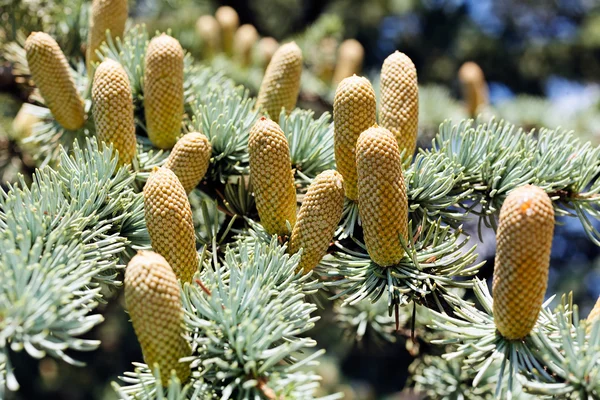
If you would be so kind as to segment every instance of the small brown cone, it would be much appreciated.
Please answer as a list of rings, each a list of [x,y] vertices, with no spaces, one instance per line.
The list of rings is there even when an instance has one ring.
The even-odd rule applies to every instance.
[[[86,54],[88,76],[92,76],[93,69],[92,63],[99,61],[96,51],[106,40],[106,32],[108,29],[113,40],[118,37],[122,38],[124,33],[126,23],[128,16],[128,0],[93,0],[90,15],[88,39]]]
[[[199,17],[196,23],[196,32],[202,40],[202,49],[204,58],[208,59],[212,59],[216,53],[220,52],[221,44],[221,29],[219,24],[213,16],[209,15],[204,15]]]
[[[223,50],[226,54],[230,56],[233,54],[234,38],[235,32],[237,31],[239,24],[239,17],[236,11],[232,7],[226,6],[220,6],[215,13],[215,17],[219,24],[221,29],[221,33]]]
[[[308,189],[298,214],[297,221],[293,229],[289,245],[289,251],[292,255],[302,248],[302,253],[298,268],[307,273],[317,266],[329,247],[342,215],[344,202],[343,176],[334,170],[328,170],[319,174],[312,182]]]
[[[396,136],[401,151],[405,150],[405,157],[412,156],[416,148],[416,142],[418,134],[418,113],[419,109],[418,100],[418,86],[416,69],[410,58],[401,52],[397,51],[385,59],[381,73],[381,94],[380,125],[389,130]]]
[[[94,77],[92,89],[93,109],[93,114],[99,141],[113,145],[114,150],[119,151],[119,165],[130,164],[136,155],[136,143],[133,100],[129,79],[127,73],[119,63],[110,59],[106,59],[97,68]]]
[[[261,107],[272,119],[278,119],[282,108],[285,108],[288,113],[292,111],[295,107],[300,87],[300,80],[302,72],[302,52],[295,42],[291,42],[283,45],[275,52],[265,72],[258,96],[256,106]]]
[[[526,185],[513,190],[507,197],[501,208],[497,236],[497,247],[493,285],[493,311],[495,324],[501,335],[508,339],[521,339],[528,335],[535,324],[542,306],[547,285],[550,256],[554,226],[554,210],[551,200],[543,190],[536,186]]]
[[[475,62],[465,62],[460,68],[458,74],[459,80],[461,84],[461,88],[466,107],[468,112],[471,117],[475,117],[482,106],[488,105],[488,89],[482,69]]]
[[[171,169],[177,176],[185,189],[186,193],[190,193],[199,183],[205,175],[209,165],[212,149],[210,142],[204,134],[196,132],[192,132],[185,135],[176,143],[164,165],[164,167]]]
[[[250,132],[249,142],[250,176],[254,189],[256,204],[262,225],[269,234],[286,235],[290,233],[286,224],[287,220],[293,228],[296,220],[296,192],[288,142],[283,132],[277,123],[263,116],[255,123]]]
[[[190,373],[190,367],[188,363],[181,363],[180,359],[191,355],[191,347],[184,337],[184,314],[181,299],[180,289],[175,275],[168,263],[161,255],[150,251],[141,251],[131,259],[125,271],[124,287],[126,305],[137,337],[142,349],[144,359],[152,371],[157,363],[160,370],[162,386],[167,386],[171,375],[171,371],[175,370],[179,380],[184,383],[188,380]]]
[[[33,32],[28,37],[24,47],[31,75],[45,102],[59,124],[69,130],[77,130],[85,124],[85,113],[83,100],[78,93],[68,62],[56,41],[50,36],[42,32]]]
[[[261,65],[262,65],[266,68],[270,62],[273,56],[279,47],[277,40],[271,37],[264,37],[259,40],[258,47],[258,52],[260,60]]]
[[[250,24],[244,24],[238,28],[235,34],[234,43],[234,55],[237,60],[242,66],[246,67],[250,65],[252,61],[252,55],[253,49],[259,38],[259,34],[254,26]]]
[[[367,250],[372,260],[377,264],[383,267],[394,265],[400,262],[405,253],[401,244],[400,236],[407,242],[408,236],[408,208],[407,191],[403,176],[401,154],[396,139],[392,133],[384,128],[375,126],[362,133],[358,139],[356,151],[358,178],[358,196],[359,214],[361,218]]]
[[[344,79],[355,74],[359,74],[361,71],[364,58],[364,48],[360,43],[354,39],[347,39],[339,46],[336,65],[333,77],[333,84],[336,85]]]
[[[195,244],[195,234],[191,208],[186,192],[175,173],[168,168],[160,167],[155,167],[143,189],[144,199],[145,219],[153,250],[162,255],[173,269],[178,279],[184,282],[191,282],[194,275],[198,268],[198,256]]]
[[[165,34],[152,38],[148,46],[145,61],[144,94],[144,105],[148,137],[155,146],[162,149],[169,149],[174,146],[180,133],[183,113],[184,113],[184,91],[183,87],[184,69],[184,51],[177,40]]]
[[[358,197],[356,162],[356,143],[361,133],[376,124],[376,98],[374,90],[368,79],[363,77],[353,76],[343,80],[337,88],[334,100],[333,114],[334,118],[334,148],[337,168],[344,178],[344,184],[347,198],[355,201]]]

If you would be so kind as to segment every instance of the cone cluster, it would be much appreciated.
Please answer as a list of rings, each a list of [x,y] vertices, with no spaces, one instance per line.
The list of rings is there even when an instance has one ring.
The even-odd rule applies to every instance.
[[[152,39],[149,43],[145,59],[144,96],[144,106],[147,132],[150,140],[156,147],[163,149],[169,149],[174,146],[180,133],[182,117],[184,112],[184,90],[183,86],[184,74],[184,52],[178,41],[172,37],[163,34]]]
[[[86,116],[84,108],[84,103],[78,92],[67,60],[56,41],[46,33],[40,32],[34,32],[29,35],[24,46],[30,73],[46,104],[59,124],[68,130],[77,130],[84,125]]]
[[[387,57],[383,64],[381,72],[381,108],[379,117],[380,125],[394,133],[396,137],[401,150],[405,151],[405,156],[412,156],[416,148],[416,141],[418,134],[418,118],[419,102],[417,75],[416,69],[411,59],[403,53],[397,51]]]
[[[405,253],[400,240],[401,236],[407,243],[408,233],[408,205],[407,192],[403,176],[401,154],[395,136],[388,130],[382,127],[374,126],[361,134],[357,141],[356,154],[356,160],[358,176],[358,206],[364,232],[364,237],[367,250],[372,260],[382,267],[394,265],[400,262]]]
[[[258,95],[256,105],[261,108],[270,118],[277,119],[283,107],[289,114],[295,107],[300,87],[300,80],[302,72],[302,52],[295,42],[291,42],[283,45],[277,49],[270,62],[265,72]]]
[[[107,30],[110,31],[111,39],[122,38],[123,36],[128,15],[128,0],[93,0],[90,15],[88,40],[86,52],[87,69],[90,76],[93,71],[93,63],[99,61],[96,51],[106,40],[106,36]]]
[[[327,251],[334,236],[335,231],[342,216],[344,201],[344,182],[341,174],[333,170],[328,170],[319,174],[310,185],[300,208],[296,223],[293,229],[289,245],[289,251],[293,254],[302,248],[303,250],[298,268],[306,273],[315,268]]]
[[[136,155],[136,141],[132,93],[128,76],[123,67],[117,62],[107,58],[97,67],[94,77],[92,89],[93,109],[94,120],[99,141],[108,144],[112,144],[115,151],[119,151],[119,165],[130,164]]]
[[[249,144],[250,178],[253,184],[257,209],[263,226],[269,234],[288,235],[290,232],[287,226],[287,221],[293,227],[296,221],[296,193],[288,143],[286,136],[277,123],[265,117],[261,117],[250,130]]]
[[[181,183],[186,192],[189,193],[198,185],[205,175],[209,165],[212,152],[212,148],[210,142],[204,134],[196,132],[192,132],[185,135],[176,143],[164,165],[167,168],[173,171]]]
[[[497,236],[497,248],[493,284],[493,311],[495,324],[501,335],[509,340],[522,339],[530,333],[536,322],[543,303],[548,279],[550,256],[554,226],[554,211],[551,199],[541,188],[531,185],[526,185],[513,190],[507,197],[501,208]]]
[[[178,279],[184,282],[191,282],[198,268],[198,256],[195,244],[195,233],[191,208],[185,189],[173,171],[164,167],[155,167],[143,189],[144,200],[145,218],[153,250],[162,255],[173,269]]]
[[[149,251],[141,251],[131,259],[125,271],[125,277],[124,281],[126,305],[137,337],[142,349],[144,360],[152,370],[157,364],[160,370],[162,385],[167,386],[171,375],[171,371],[175,371],[179,380],[184,383],[188,380],[190,373],[189,363],[181,362],[180,359],[191,355],[191,347],[184,337],[184,316],[179,285],[176,277],[168,262],[159,254]]]
[[[343,80],[337,88],[334,100],[334,146],[337,168],[344,178],[346,196],[353,201],[358,199],[356,161],[356,143],[360,134],[376,123],[376,98],[374,90],[368,79],[356,75]]]

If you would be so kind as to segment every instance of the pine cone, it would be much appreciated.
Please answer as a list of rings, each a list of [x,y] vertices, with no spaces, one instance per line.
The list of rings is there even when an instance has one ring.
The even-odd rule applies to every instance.
[[[264,37],[259,40],[258,45],[258,52],[260,59],[260,63],[266,68],[270,62],[273,56],[279,47],[277,40],[271,37]]]
[[[407,192],[403,176],[401,154],[396,139],[392,133],[386,129],[375,125],[361,134],[357,142],[356,152],[358,179],[358,197],[359,213],[362,223],[367,250],[372,260],[382,267],[394,265],[400,262],[405,253],[400,241],[400,235],[407,243],[408,235],[408,211]]]
[[[410,58],[401,52],[397,51],[385,59],[381,73],[381,99],[380,124],[396,136],[401,151],[405,149],[405,156],[412,156],[416,148],[416,142],[418,134],[418,113],[419,109],[418,100],[418,86],[416,69]]]
[[[296,193],[288,143],[285,135],[277,123],[265,117],[261,117],[250,130],[249,143],[250,177],[254,188],[256,204],[262,225],[269,234],[286,235],[290,233],[286,225],[287,220],[293,228],[296,220]]]
[[[459,80],[461,84],[461,88],[468,112],[470,116],[475,117],[481,106],[487,105],[488,101],[488,89],[482,69],[475,62],[466,62],[460,67],[458,74]]]
[[[333,84],[335,85],[339,84],[342,80],[355,74],[359,74],[361,71],[364,58],[364,48],[360,43],[354,39],[347,39],[339,46],[336,65],[333,77]]]
[[[319,174],[313,181],[308,189],[299,212],[298,217],[291,236],[289,246],[289,251],[292,255],[302,248],[303,250],[299,266],[306,273],[316,267],[327,251],[333,238],[336,229],[342,216],[344,201],[344,189],[342,175],[333,170],[328,170]]]
[[[155,167],[143,189],[144,198],[145,218],[153,249],[167,260],[175,272],[177,278],[184,282],[191,282],[194,275],[198,268],[198,257],[195,244],[195,235],[191,207],[184,188],[173,171],[163,167]]]
[[[223,51],[230,56],[233,54],[234,37],[239,25],[239,17],[236,11],[232,7],[226,6],[220,6],[215,13],[215,17],[219,24],[221,29]]]
[[[77,130],[85,124],[85,116],[84,103],[78,92],[67,60],[56,41],[46,33],[40,32],[34,32],[29,35],[24,46],[31,75],[45,102],[59,124],[69,130]]]
[[[184,51],[177,40],[165,34],[152,39],[148,46],[145,61],[144,96],[144,104],[147,130],[150,141],[157,147],[163,149],[169,149],[174,146],[180,133],[182,117],[184,112],[184,91],[183,86],[184,64]]]
[[[204,15],[199,17],[196,23],[196,32],[202,40],[203,57],[207,59],[212,59],[216,53],[220,52],[221,44],[221,29],[219,24],[213,16],[209,15]]]
[[[234,54],[238,62],[244,67],[246,67],[250,65],[252,61],[252,55],[253,49],[259,38],[259,34],[254,26],[250,24],[244,24],[236,31],[234,41]]]
[[[357,185],[356,156],[355,151],[357,139],[361,133],[376,124],[376,97],[372,86],[367,78],[355,76],[343,80],[337,88],[334,100],[333,116],[334,120],[334,133],[335,155],[337,168],[344,178],[346,196],[352,200],[356,200],[358,196]]]
[[[141,346],[145,361],[152,370],[157,363],[160,369],[162,386],[167,386],[171,375],[171,371],[175,370],[178,378],[183,384],[187,381],[190,374],[189,364],[180,362],[180,359],[191,355],[191,347],[183,336],[184,330],[183,326],[184,316],[181,300],[180,290],[175,274],[165,259],[159,254],[149,251],[141,251],[131,259],[125,271],[124,287],[126,305],[137,337]]]
[[[92,76],[92,63],[99,61],[96,51],[106,40],[106,31],[109,30],[112,40],[123,36],[128,15],[128,0],[93,0],[90,15],[88,41],[86,52],[86,56],[88,76]]]
[[[114,150],[119,152],[119,165],[130,164],[136,154],[136,141],[132,93],[127,73],[119,63],[110,59],[106,59],[97,68],[94,77],[92,89],[93,109],[93,114],[99,141],[113,145]]]
[[[174,172],[185,189],[186,193],[190,193],[204,177],[208,168],[212,152],[211,144],[204,134],[196,132],[192,132],[185,135],[176,143],[164,165],[164,167],[168,168]]]
[[[536,186],[526,185],[513,190],[507,197],[501,208],[497,236],[497,249],[493,282],[493,313],[497,330],[507,339],[521,339],[528,335],[534,326],[542,306],[547,285],[550,256],[554,226],[554,212],[551,200],[543,190]]]
[[[285,108],[288,113],[292,111],[295,107],[300,87],[300,80],[302,72],[302,52],[295,42],[291,42],[283,45],[275,52],[265,72],[258,95],[256,106],[261,107],[272,119],[278,119],[282,108]]]

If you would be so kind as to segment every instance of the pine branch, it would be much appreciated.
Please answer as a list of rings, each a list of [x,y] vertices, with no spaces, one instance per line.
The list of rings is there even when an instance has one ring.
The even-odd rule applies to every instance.
[[[126,169],[116,170],[116,161],[111,158],[111,148],[100,152],[96,143],[90,140],[83,151],[75,144],[71,158],[63,150],[58,169],[42,168],[35,173],[31,187],[27,187],[23,179],[6,192],[0,192],[0,240],[3,250],[0,255],[0,276],[3,283],[0,287],[0,347],[20,351],[24,349],[31,357],[40,358],[47,354],[76,365],[82,364],[68,356],[66,350],[89,351],[95,349],[100,342],[78,338],[102,321],[102,316],[90,313],[103,298],[103,294],[120,285],[118,270],[134,249],[149,247],[149,239],[145,230],[142,198],[130,187],[133,177]],[[8,382],[16,388],[14,377],[9,376]]]

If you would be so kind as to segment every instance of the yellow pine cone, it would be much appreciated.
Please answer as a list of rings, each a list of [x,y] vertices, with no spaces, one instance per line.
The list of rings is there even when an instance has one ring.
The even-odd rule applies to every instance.
[[[164,167],[168,168],[173,171],[178,178],[185,189],[186,193],[190,193],[199,183],[205,175],[208,168],[212,152],[212,148],[210,142],[204,134],[196,132],[192,132],[185,135],[176,143],[164,165]]]
[[[165,34],[161,34],[151,40],[148,46],[145,61],[144,94],[144,105],[147,131],[150,141],[157,147],[163,149],[169,149],[174,146],[180,133],[183,113],[184,113],[184,91],[183,87],[184,69],[184,53],[179,41]]]
[[[81,128],[85,122],[85,116],[84,103],[78,92],[67,60],[56,41],[46,33],[40,32],[34,32],[29,35],[25,43],[26,56],[31,75],[45,102],[59,124],[68,130],[75,130]]]
[[[226,6],[221,6],[216,10],[215,17],[219,24],[221,29],[221,33],[223,50],[226,54],[231,56],[233,54],[234,38],[235,32],[237,31],[239,24],[239,17],[236,11],[232,7]]]
[[[497,236],[497,245],[493,283],[493,312],[495,324],[501,335],[508,339],[521,339],[528,335],[534,326],[542,306],[547,285],[550,256],[554,226],[554,212],[552,202],[546,193],[537,186],[525,185],[514,190],[508,195],[501,208]]]
[[[259,40],[258,45],[258,52],[260,59],[261,64],[265,67],[269,64],[273,56],[279,47],[277,40],[272,37],[264,37]]]
[[[367,250],[372,260],[377,264],[383,267],[398,264],[404,255],[404,250],[401,244],[400,237],[407,243],[408,237],[408,206],[407,191],[403,175],[401,153],[394,135],[386,129],[376,125],[361,134],[357,141],[356,152],[356,157],[358,176],[358,199],[359,213],[362,223]]]
[[[242,66],[246,67],[252,63],[252,53],[254,46],[259,39],[259,35],[255,27],[250,24],[244,24],[237,29],[234,40],[234,54],[236,58]]]
[[[289,251],[292,255],[302,248],[302,254],[298,267],[306,273],[315,268],[326,253],[333,238],[336,229],[342,216],[344,200],[343,176],[336,171],[328,170],[319,174],[312,182],[308,189],[297,217],[297,221],[293,229],[289,245]]]
[[[249,144],[250,178],[254,188],[256,204],[262,225],[269,234],[286,235],[290,233],[286,225],[287,220],[293,228],[296,220],[296,195],[294,179],[291,163],[288,141],[278,124],[265,117],[261,117],[250,130]]]
[[[114,150],[119,152],[119,165],[130,164],[136,155],[136,141],[132,93],[128,76],[123,67],[117,62],[107,58],[97,67],[94,77],[92,89],[93,109],[93,114],[99,141],[113,145]]]
[[[256,105],[269,115],[272,119],[278,119],[282,106],[289,114],[295,107],[300,87],[300,80],[302,72],[302,52],[295,42],[291,42],[283,45],[275,52],[265,72],[258,95]]]
[[[419,109],[418,102],[418,86],[416,69],[410,58],[401,52],[397,51],[386,58],[382,67],[381,76],[381,94],[380,125],[391,131],[396,136],[401,151],[405,150],[404,157],[412,157],[415,150],[418,133],[418,113]]]
[[[162,255],[172,267],[178,279],[184,282],[191,282],[198,267],[198,257],[195,244],[195,234],[191,208],[186,192],[175,173],[168,168],[160,167],[155,167],[143,189],[146,226],[149,233],[153,250]]]
[[[88,39],[86,54],[88,76],[92,76],[92,63],[99,61],[96,51],[106,40],[106,31],[110,29],[110,35],[113,40],[123,36],[128,15],[128,0],[93,0],[90,15]]]
[[[488,104],[488,89],[482,69],[475,62],[465,62],[460,68],[458,74],[459,79],[463,96],[467,110],[470,116],[475,117],[480,107]]]
[[[319,56],[315,61],[314,69],[317,76],[324,82],[331,82],[336,66],[336,52],[339,44],[336,38],[327,36],[322,39],[319,44]]]
[[[590,324],[588,327],[588,332],[591,331],[592,325],[594,322],[599,320],[600,318],[600,297],[599,297],[593,308],[588,316],[587,320]]]
[[[220,25],[214,17],[210,15],[204,15],[199,17],[196,23],[196,32],[201,39],[203,47],[202,49],[204,58],[211,59],[216,53],[220,51],[221,43],[221,38]]]
[[[333,77],[333,82],[335,86],[344,79],[353,75],[361,72],[364,56],[364,48],[356,39],[347,39],[339,46],[336,65]]]
[[[343,80],[337,88],[334,100],[333,114],[334,120],[334,145],[337,168],[344,178],[346,195],[349,199],[354,200],[358,199],[356,160],[356,143],[360,134],[376,123],[376,98],[374,90],[368,79],[354,75]]]
[[[142,349],[144,359],[152,371],[157,363],[160,369],[162,385],[167,386],[171,375],[171,371],[175,370],[179,380],[184,383],[188,380],[190,373],[190,367],[188,363],[181,363],[180,359],[191,355],[191,347],[183,336],[184,330],[184,312],[182,306],[180,291],[176,276],[166,260],[159,254],[149,251],[141,251],[131,259],[125,271],[124,285],[126,305],[137,337]]]

